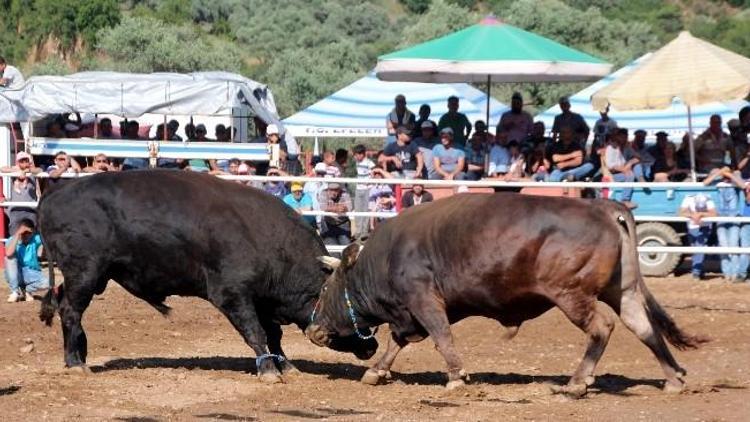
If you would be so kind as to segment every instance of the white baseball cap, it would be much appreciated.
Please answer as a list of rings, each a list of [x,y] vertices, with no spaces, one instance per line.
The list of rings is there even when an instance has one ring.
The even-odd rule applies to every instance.
[[[279,129],[277,125],[275,124],[269,124],[266,129],[266,134],[269,135],[275,134],[278,135],[279,133]]]

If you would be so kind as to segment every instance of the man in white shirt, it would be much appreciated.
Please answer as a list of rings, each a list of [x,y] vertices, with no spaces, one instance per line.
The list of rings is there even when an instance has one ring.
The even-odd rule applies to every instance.
[[[366,147],[360,144],[353,147],[352,151],[354,156],[357,175],[357,179],[365,179],[370,178],[372,169],[376,166],[373,161],[366,157]],[[354,211],[359,212],[363,212],[368,211],[369,195],[369,185],[361,182],[356,185],[354,200]],[[355,228],[354,237],[357,238],[368,233],[369,229],[369,217],[355,217]]]
[[[681,205],[679,215],[691,219],[687,224],[688,230],[688,238],[691,246],[706,246],[711,230],[711,223],[702,222],[702,218],[707,217],[712,217],[717,215],[715,204],[713,200],[705,194],[700,192],[696,194],[686,196]],[[694,254],[692,257],[692,273],[693,279],[699,280],[704,276],[703,269],[704,254]]]
[[[25,80],[22,74],[17,68],[6,63],[5,59],[2,57],[0,57],[0,73],[2,73],[2,77],[0,77],[0,86],[1,86],[7,89],[17,89],[23,86]]]

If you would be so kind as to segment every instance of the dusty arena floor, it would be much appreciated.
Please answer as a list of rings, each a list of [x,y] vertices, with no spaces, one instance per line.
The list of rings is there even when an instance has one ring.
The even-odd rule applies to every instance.
[[[647,280],[658,299],[688,332],[709,334],[714,340],[698,351],[675,352],[679,362],[688,370],[688,389],[684,394],[672,395],[661,392],[662,373],[651,353],[619,322],[599,368],[597,381],[586,399],[573,401],[551,394],[549,386],[565,382],[583,354],[585,337],[555,309],[524,326],[513,341],[501,340],[502,329],[490,320],[475,318],[458,323],[454,329],[457,344],[473,382],[460,392],[444,390],[444,363],[429,340],[405,349],[395,363],[392,383],[371,388],[357,381],[370,363],[311,345],[296,328],[285,328],[285,350],[303,374],[287,379],[287,384],[267,386],[256,380],[254,360],[248,358],[250,350],[222,316],[205,301],[172,297],[168,302],[175,310],[168,320],[112,283],[104,295],[96,299],[85,315],[84,324],[89,340],[89,361],[93,374],[72,373],[63,369],[61,332],[58,318],[51,329],[43,326],[36,317],[40,303],[0,304],[0,419],[21,421],[40,420],[200,421],[333,420],[343,421],[404,420],[486,421],[509,420],[749,420],[750,408],[750,284],[731,285],[718,281],[696,283],[684,277]]]

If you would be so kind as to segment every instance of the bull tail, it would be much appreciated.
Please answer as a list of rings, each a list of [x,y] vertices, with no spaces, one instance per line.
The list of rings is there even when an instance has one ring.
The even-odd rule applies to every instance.
[[[40,320],[48,326],[52,326],[52,321],[59,306],[58,295],[62,294],[62,285],[58,291],[55,285],[54,262],[53,253],[47,246],[42,238],[42,242],[48,258],[48,266],[49,290],[43,298],[41,304],[39,315]]]
[[[632,213],[622,205],[617,205],[615,217],[621,228],[622,240],[622,254],[631,254],[637,284],[636,288],[641,292],[645,301],[645,307],[650,321],[667,341],[679,350],[696,349],[702,344],[710,341],[707,337],[699,335],[691,335],[680,329],[671,317],[658,302],[648,289],[643,279],[638,262],[636,225]]]

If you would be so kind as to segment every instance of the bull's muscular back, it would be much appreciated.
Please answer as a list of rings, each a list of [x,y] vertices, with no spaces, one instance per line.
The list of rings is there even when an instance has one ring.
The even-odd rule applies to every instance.
[[[553,306],[549,299],[570,292],[571,296],[588,297],[595,296],[604,289],[619,265],[621,243],[616,214],[623,211],[610,201],[526,196],[512,193],[490,194],[461,194],[410,209],[379,227],[369,240],[349,278],[351,283],[361,282],[373,292],[394,292],[395,296],[383,298],[383,302],[411,300],[418,290],[415,284],[428,283],[432,292],[443,300],[452,321],[471,315],[483,315],[514,323],[534,317]]]
[[[220,283],[223,288],[231,290],[239,283],[252,281],[257,284],[256,291],[272,297],[281,290],[316,290],[323,281],[315,257],[326,253],[324,246],[312,229],[278,199],[261,191],[207,175],[187,172],[157,170],[102,174],[66,182],[46,195],[40,203],[40,225],[44,239],[64,274],[66,265],[77,265],[81,258],[88,257],[109,268],[107,275],[124,285],[130,292],[157,296],[175,294],[206,296],[207,282]],[[290,278],[311,286],[289,286]]]

